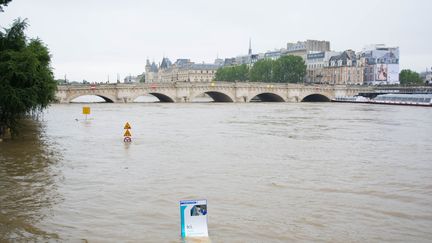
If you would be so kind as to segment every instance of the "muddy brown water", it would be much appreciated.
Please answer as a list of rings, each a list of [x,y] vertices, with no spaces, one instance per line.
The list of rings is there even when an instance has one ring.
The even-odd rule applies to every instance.
[[[210,242],[432,242],[432,109],[419,107],[384,106],[358,104],[310,103],[198,104],[91,104],[92,113],[86,122],[81,114],[82,104],[52,105],[44,114],[40,121],[27,123],[19,139],[0,143],[0,241],[46,240],[104,242],[181,242],[178,200],[204,198],[208,200]],[[122,142],[123,126],[127,120],[130,124],[133,142],[127,145]]]

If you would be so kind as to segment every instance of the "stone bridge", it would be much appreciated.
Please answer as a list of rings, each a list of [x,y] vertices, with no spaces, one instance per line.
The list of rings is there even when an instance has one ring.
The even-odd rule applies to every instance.
[[[128,84],[75,85],[59,85],[56,94],[57,102],[64,103],[68,103],[79,96],[90,95],[94,95],[103,98],[106,102],[117,103],[126,103],[133,102],[138,97],[145,95],[152,95],[156,97],[162,102],[192,102],[194,98],[202,96],[206,94],[212,98],[216,102],[249,102],[253,99],[265,102],[292,102],[315,101],[329,101],[338,96],[351,96],[366,92],[371,92],[373,88],[361,86],[315,85],[293,84],[268,83],[248,82],[208,82],[204,83],[188,82],[177,82],[175,83],[150,83]]]

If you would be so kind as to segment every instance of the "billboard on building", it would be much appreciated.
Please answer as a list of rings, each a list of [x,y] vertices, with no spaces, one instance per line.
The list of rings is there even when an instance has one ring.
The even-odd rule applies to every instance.
[[[317,53],[313,53],[307,54],[307,59],[321,59],[325,57],[325,52],[319,52]]]
[[[376,69],[376,73],[375,80],[378,81],[387,81],[388,71],[387,64],[378,64]]]
[[[388,64],[387,67],[388,74],[387,83],[390,84],[399,84],[399,64]]]
[[[365,68],[364,81],[368,83],[375,84],[395,84],[399,83],[399,48],[390,48],[377,46],[372,49],[364,50],[362,54],[362,58],[364,58],[366,66]]]
[[[397,48],[387,48],[383,50],[380,49],[375,51],[374,56],[376,59],[376,63],[391,64],[399,64],[399,49]]]

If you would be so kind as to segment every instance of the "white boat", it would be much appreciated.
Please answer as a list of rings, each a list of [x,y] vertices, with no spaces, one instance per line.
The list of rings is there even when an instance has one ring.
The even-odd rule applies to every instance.
[[[331,101],[335,102],[359,103],[381,104],[396,105],[424,106],[432,107],[432,94],[381,94],[372,99],[367,98],[362,96],[342,97],[337,97]]]
[[[370,101],[370,103],[379,104],[400,105],[422,106],[428,106],[432,107],[432,94],[381,94],[383,95],[379,95]]]
[[[340,102],[357,103],[369,103],[370,101],[370,99],[366,97],[360,96],[340,96],[342,97],[337,97],[331,101],[336,102]]]

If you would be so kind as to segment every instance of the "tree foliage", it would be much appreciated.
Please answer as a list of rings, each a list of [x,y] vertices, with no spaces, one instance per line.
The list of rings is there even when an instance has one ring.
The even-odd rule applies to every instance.
[[[298,56],[288,55],[290,56],[284,56],[274,61],[273,70],[273,79],[275,82],[292,83],[296,83],[301,82],[306,74],[306,66],[302,58]]]
[[[414,71],[407,69],[405,69],[400,72],[399,77],[400,84],[405,85],[419,85],[424,84],[424,82],[418,73]]]
[[[228,81],[232,82],[237,81],[247,81],[249,78],[249,69],[247,65],[243,64],[244,65],[233,66],[223,67],[218,69],[215,75],[215,80],[224,81]]]
[[[297,56],[284,56],[276,60],[266,59],[262,59],[256,62],[250,69],[245,65],[225,67],[218,69],[215,76],[215,80],[224,81],[245,81],[247,80],[261,82],[272,82],[295,83],[301,82],[306,74],[306,66],[302,58]]]
[[[250,72],[250,79],[251,81],[268,82],[273,81],[273,66],[274,62],[270,59],[262,59],[258,61],[257,61],[251,69]]]
[[[28,40],[24,32],[27,26],[26,20],[16,19],[10,28],[0,32],[0,131],[10,127],[12,134],[17,134],[17,126],[20,119],[27,115],[36,114],[42,111],[48,104],[54,100],[55,96],[56,85],[50,65],[51,58],[48,49],[40,39],[32,39]]]
[[[3,12],[3,6],[7,6],[9,2],[13,1],[11,0],[0,0],[0,12]]]

